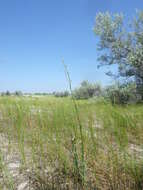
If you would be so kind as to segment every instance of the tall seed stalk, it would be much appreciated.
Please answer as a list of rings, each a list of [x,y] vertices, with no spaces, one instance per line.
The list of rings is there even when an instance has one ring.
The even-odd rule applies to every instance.
[[[74,151],[74,162],[77,170],[79,174],[83,185],[84,185],[85,179],[85,154],[84,149],[85,151],[84,144],[83,127],[80,120],[78,107],[75,99],[73,95],[72,85],[70,75],[66,65],[64,62],[64,60],[62,60],[62,61],[64,68],[66,77],[68,82],[69,88],[71,94],[71,98],[73,103],[76,115],[77,123],[78,121],[80,135],[81,145],[81,165],[79,169],[79,161],[76,147],[77,141],[76,137],[78,135],[74,134],[76,136],[74,137],[72,138],[75,140],[72,140],[72,144]],[[74,132],[76,131],[75,129]]]

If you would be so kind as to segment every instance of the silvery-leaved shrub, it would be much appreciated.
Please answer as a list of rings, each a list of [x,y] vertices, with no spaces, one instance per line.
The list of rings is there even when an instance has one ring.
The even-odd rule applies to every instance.
[[[134,83],[130,82],[132,83],[127,83],[121,84],[119,83],[109,86],[105,89],[105,93],[104,96],[110,100],[112,104],[121,104],[136,103],[138,101],[137,90],[136,92],[136,87],[135,83]]]
[[[102,88],[101,88],[100,84],[93,84],[87,81],[83,81],[80,85],[80,87],[75,89],[73,93],[73,96],[77,99],[87,99],[91,98],[95,96],[97,97],[101,96],[102,92]]]

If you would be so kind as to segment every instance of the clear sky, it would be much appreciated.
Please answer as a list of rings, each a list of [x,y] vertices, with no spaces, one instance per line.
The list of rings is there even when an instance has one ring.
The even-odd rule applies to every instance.
[[[104,73],[106,69],[97,69],[97,56],[96,45],[97,41],[93,32],[93,28],[96,14],[100,11],[122,12],[129,18],[134,14],[136,9],[143,10],[143,0],[1,0],[0,3],[0,91],[11,90],[9,91],[21,90],[25,92],[46,92],[67,89],[67,82],[65,78],[63,66],[61,62],[62,58],[64,58],[65,62],[68,66],[71,76],[73,87],[77,86],[82,80],[86,79],[92,82],[99,82],[104,85],[109,84],[111,80]]]

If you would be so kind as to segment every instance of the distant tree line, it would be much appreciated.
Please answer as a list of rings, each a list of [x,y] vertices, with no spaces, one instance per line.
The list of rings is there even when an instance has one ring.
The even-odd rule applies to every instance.
[[[76,100],[83,99],[89,99],[94,98],[98,99],[101,98],[111,102],[113,104],[128,104],[140,102],[140,97],[137,91],[136,84],[135,82],[122,83],[118,82],[115,83],[111,85],[107,86],[103,88],[100,84],[96,83],[91,83],[87,81],[83,81],[78,88],[74,89],[72,93],[73,98],[78,99]],[[68,91],[65,91],[61,92],[55,92],[52,94],[56,97],[64,97],[71,96],[71,95]]]
[[[17,91],[13,92],[13,93],[7,90],[6,92],[1,92],[1,96],[9,96],[13,95],[18,96],[22,96],[24,94],[20,91]]]
[[[103,98],[108,101],[109,101],[113,104],[123,104],[136,103],[140,101],[140,97],[137,91],[136,84],[135,82],[122,83],[116,82],[116,83],[109,86],[104,87],[104,88],[98,83],[92,83],[86,80],[82,81],[79,87],[74,89],[72,92],[72,94],[67,91],[68,90],[65,91],[49,93],[33,93],[35,94],[29,93],[24,93],[24,94],[20,91],[16,91],[12,93],[8,91],[4,92],[1,93],[1,96],[12,96],[35,95],[42,95],[46,96],[50,95],[54,96],[58,98],[59,97],[63,98],[64,97],[72,97],[78,100],[80,99],[85,100],[83,99],[99,98]]]

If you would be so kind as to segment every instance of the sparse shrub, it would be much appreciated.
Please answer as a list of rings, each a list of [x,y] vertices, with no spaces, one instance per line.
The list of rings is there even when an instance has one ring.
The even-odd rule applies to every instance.
[[[7,90],[5,94],[6,96],[10,96],[12,94]]]
[[[41,96],[46,96],[51,95],[51,93],[45,92],[37,92],[32,95]]]
[[[98,97],[102,94],[102,90],[100,85],[98,84],[94,84],[90,83],[87,81],[83,81],[80,86],[80,87],[74,90],[73,94],[76,99],[87,99],[91,98],[95,96]]]
[[[23,95],[21,91],[15,91],[14,95],[18,96],[22,96]]]
[[[5,96],[5,92],[1,92],[1,96]]]
[[[120,104],[135,103],[139,100],[138,99],[136,91],[136,87],[135,83],[118,84],[120,83],[116,84],[115,84],[106,88],[105,91],[104,96],[109,99],[112,103],[113,104]]]
[[[69,96],[69,92],[68,91],[65,91],[61,92],[54,92],[54,96],[57,97],[65,97]]]

